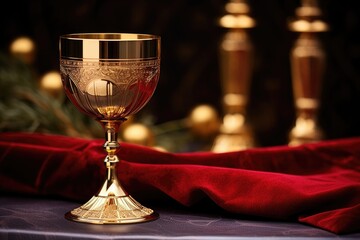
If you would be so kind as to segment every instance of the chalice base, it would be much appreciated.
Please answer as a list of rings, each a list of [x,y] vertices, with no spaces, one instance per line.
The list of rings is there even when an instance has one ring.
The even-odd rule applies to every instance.
[[[155,220],[160,216],[151,209],[144,207],[129,195],[125,196],[93,196],[88,202],[81,206],[65,214],[65,218],[69,220],[80,222],[96,224],[125,224],[145,222]]]

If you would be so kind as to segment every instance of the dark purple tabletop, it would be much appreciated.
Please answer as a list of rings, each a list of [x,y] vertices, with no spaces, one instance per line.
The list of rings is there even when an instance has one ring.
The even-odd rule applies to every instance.
[[[220,213],[216,213],[212,214],[201,211],[194,211],[184,208],[178,208],[170,206],[158,207],[153,207],[160,215],[160,219],[150,222],[136,224],[118,225],[96,225],[80,223],[69,221],[64,218],[64,213],[74,208],[79,206],[79,203],[50,199],[34,198],[12,197],[0,197],[0,240],[25,239],[126,239],[294,239],[298,240],[305,239],[360,239],[360,233],[348,235],[336,235],[326,231],[301,224],[293,222],[279,222],[231,217]]]

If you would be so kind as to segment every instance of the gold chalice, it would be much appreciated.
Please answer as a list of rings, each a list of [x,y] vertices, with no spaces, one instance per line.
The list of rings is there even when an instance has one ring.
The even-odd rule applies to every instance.
[[[141,205],[128,194],[119,183],[116,173],[116,166],[119,160],[116,154],[119,146],[117,139],[119,128],[129,115],[137,113],[149,101],[156,88],[160,73],[160,57],[161,45],[159,36],[143,34],[101,33],[81,33],[64,35],[60,37],[60,68],[63,85],[66,94],[73,104],[82,112],[96,119],[103,127],[105,134],[105,143],[103,147],[107,153],[104,162],[107,170],[106,179],[99,192],[83,205],[65,214],[66,219],[75,221],[98,224],[117,224],[143,222],[158,219],[158,214],[152,210]]]

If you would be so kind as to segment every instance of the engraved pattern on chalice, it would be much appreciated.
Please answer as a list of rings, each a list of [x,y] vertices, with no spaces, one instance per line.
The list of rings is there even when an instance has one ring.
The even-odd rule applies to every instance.
[[[75,99],[82,111],[91,115],[95,114],[99,118],[116,118],[128,116],[130,112],[133,114],[139,111],[149,100],[148,95],[153,93],[156,87],[157,81],[152,81],[159,73],[160,60],[125,62],[82,62],[71,60],[62,60],[60,68],[65,88]]]

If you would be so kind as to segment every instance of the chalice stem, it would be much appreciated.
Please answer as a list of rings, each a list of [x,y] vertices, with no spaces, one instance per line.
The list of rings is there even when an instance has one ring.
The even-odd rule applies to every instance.
[[[104,161],[107,171],[106,180],[97,196],[109,197],[107,196],[126,196],[127,194],[123,189],[120,184],[117,177],[116,168],[117,164],[119,160],[116,154],[119,148],[119,144],[117,139],[118,135],[118,131],[120,126],[125,119],[123,120],[100,120],[104,128],[105,132],[105,143],[103,147],[107,153],[107,155]]]
[[[144,207],[128,194],[119,183],[117,175],[116,167],[119,161],[116,153],[119,147],[117,136],[120,125],[125,119],[121,120],[100,120],[100,121],[104,127],[106,140],[104,147],[108,155],[106,157],[104,161],[107,170],[106,179],[99,192],[83,205],[69,212],[65,216],[66,218],[75,221],[99,224],[117,224],[142,222],[154,220],[158,218],[158,214],[151,209]]]

